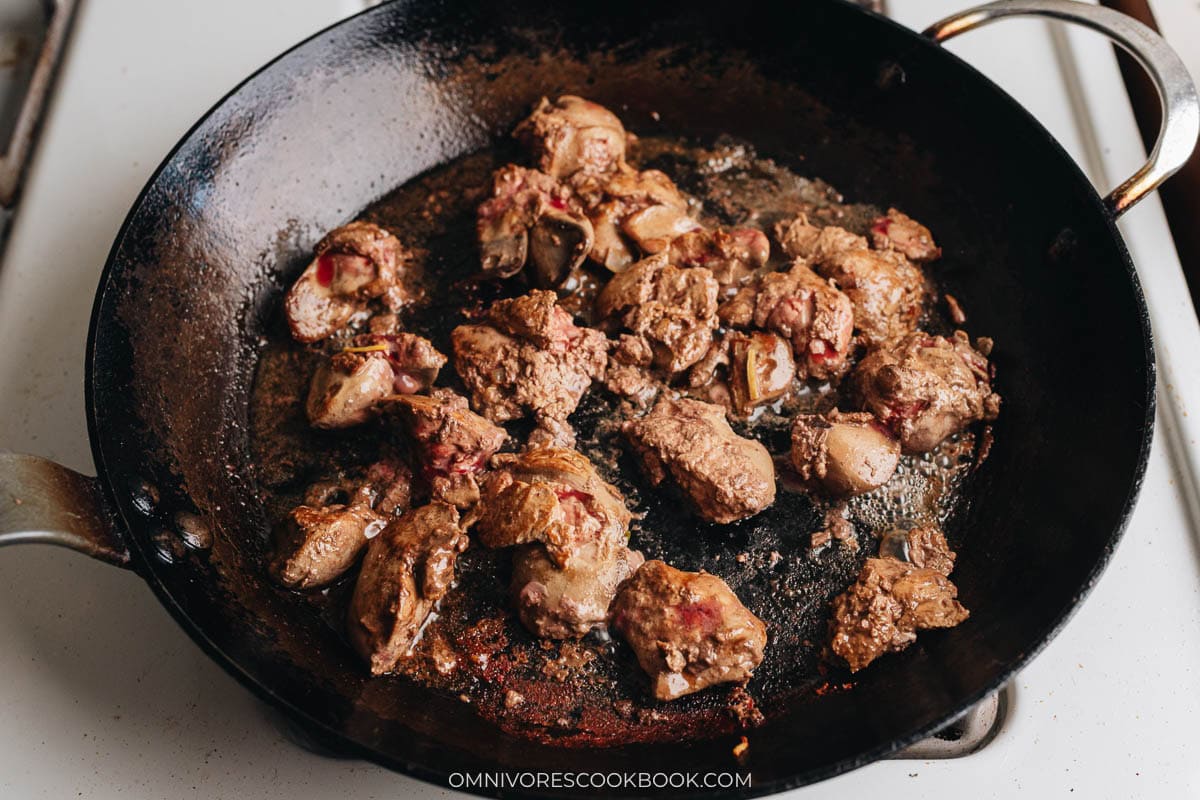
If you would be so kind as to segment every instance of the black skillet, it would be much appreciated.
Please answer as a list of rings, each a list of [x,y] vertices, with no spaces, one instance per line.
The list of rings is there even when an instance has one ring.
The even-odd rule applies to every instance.
[[[940,727],[1008,679],[1047,643],[1099,577],[1133,508],[1152,437],[1154,370],[1146,308],[1115,218],[1180,166],[1197,136],[1196,94],[1176,56],[1151,32],[1112,11],[1056,0],[993,4],[937,24],[923,37],[836,0],[744,7],[704,2],[671,7],[615,1],[604,4],[397,2],[369,11],[321,33],[269,65],[229,95],[186,136],[141,194],[115,243],[98,290],[88,350],[87,391],[91,439],[100,477],[92,480],[29,456],[0,455],[0,495],[25,501],[0,507],[0,543],[39,541],[69,546],[138,571],[196,642],[244,684],[340,749],[441,784],[452,772],[534,770],[587,772],[743,770],[753,775],[750,788],[670,791],[666,794],[765,794],[826,778],[885,756]],[[370,681],[330,627],[264,580],[261,563],[265,517],[248,466],[247,401],[261,335],[284,283],[319,236],[415,175],[503,136],[540,95],[581,94],[616,108],[633,130],[738,135],[801,173],[822,176],[850,198],[898,206],[930,225],[947,251],[937,277],[972,312],[971,330],[994,337],[1005,410],[995,432],[995,445],[948,527],[963,542],[955,577],[972,618],[860,673],[850,691],[759,696],[774,713],[754,732],[744,766],[732,762],[733,736],[598,748],[564,748],[504,734],[464,704],[400,680]],[[1165,129],[1148,166],[1107,198],[1099,197],[1067,154],[1017,103],[936,42],[1014,12],[1054,16],[1097,28],[1133,51],[1157,79],[1164,97]],[[573,794],[663,794],[650,789],[610,788]]]

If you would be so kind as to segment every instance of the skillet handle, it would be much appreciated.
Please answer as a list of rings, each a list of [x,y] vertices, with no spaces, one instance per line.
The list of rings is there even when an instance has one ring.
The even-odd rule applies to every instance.
[[[1162,107],[1162,126],[1153,150],[1144,166],[1105,197],[1104,203],[1114,218],[1124,213],[1182,167],[1188,161],[1200,133],[1200,98],[1186,67],[1168,43],[1159,35],[1141,22],[1114,10],[1071,0],[1000,0],[946,17],[927,28],[923,34],[939,43],[994,21],[1013,16],[1042,16],[1081,25],[1103,34],[1132,55],[1147,72],[1155,84]]]
[[[98,479],[88,477],[48,460],[33,456],[0,451],[0,545],[39,543],[63,546],[117,566],[130,567],[130,555],[118,532],[117,520],[105,497]]]

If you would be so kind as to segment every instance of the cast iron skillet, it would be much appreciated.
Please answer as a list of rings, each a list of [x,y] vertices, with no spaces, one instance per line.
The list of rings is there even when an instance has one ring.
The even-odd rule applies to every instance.
[[[1005,409],[995,431],[996,443],[949,528],[964,542],[954,577],[972,619],[865,670],[850,691],[765,697],[777,713],[751,734],[749,795],[765,794],[825,778],[882,757],[940,727],[1004,682],[1046,644],[1097,579],[1131,512],[1147,458],[1153,421],[1154,373],[1147,310],[1114,218],[1173,172],[1190,153],[1199,118],[1194,90],[1175,56],[1151,32],[1112,12],[1059,0],[986,6],[936,25],[927,39],[835,0],[730,9],[728,2],[691,3],[676,10],[643,3],[516,3],[391,3],[349,20],[296,47],[236,89],[186,136],[139,197],[114,246],[97,295],[88,352],[87,384],[90,433],[100,477],[93,481],[42,460],[9,454],[0,461],[1,494],[25,500],[0,509],[0,542],[41,541],[70,546],[138,571],[197,643],[243,683],[340,749],[443,784],[452,772],[534,770],[601,772],[738,769],[729,752],[737,737],[604,748],[563,748],[505,735],[461,703],[401,681],[371,681],[332,630],[262,576],[265,519],[248,462],[247,400],[261,334],[283,288],[319,236],[416,174],[503,136],[541,94],[578,93],[615,108],[634,130],[734,134],[801,172],[823,177],[852,199],[899,206],[932,227],[947,250],[937,277],[972,312],[971,329],[993,336]],[[1008,96],[935,42],[1011,12],[1059,16],[1101,29],[1139,55],[1163,87],[1166,124],[1160,146],[1140,174],[1103,201],[1049,134]],[[646,789],[607,788],[603,794],[646,794]]]

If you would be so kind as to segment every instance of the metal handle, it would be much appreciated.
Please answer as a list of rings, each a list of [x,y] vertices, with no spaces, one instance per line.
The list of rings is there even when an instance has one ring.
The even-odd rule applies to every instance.
[[[939,43],[988,23],[1011,16],[1043,16],[1078,24],[1102,33],[1129,53],[1147,72],[1155,84],[1162,107],[1162,123],[1159,136],[1146,164],[1130,178],[1113,190],[1103,201],[1114,217],[1120,216],[1182,167],[1188,160],[1200,135],[1200,98],[1185,65],[1164,39],[1151,29],[1133,18],[1108,8],[1067,0],[999,0],[946,18],[925,29],[924,34]]]
[[[130,555],[119,535],[115,516],[108,506],[97,479],[88,477],[46,459],[9,452],[0,452],[0,545],[40,543],[67,547],[111,564],[126,567],[130,566]]]

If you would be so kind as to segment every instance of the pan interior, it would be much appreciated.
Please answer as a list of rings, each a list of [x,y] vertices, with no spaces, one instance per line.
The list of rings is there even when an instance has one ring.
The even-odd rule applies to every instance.
[[[783,693],[767,724],[751,736],[755,793],[820,778],[866,761],[947,719],[996,685],[1043,644],[1087,589],[1114,545],[1140,480],[1149,434],[1152,377],[1144,308],[1123,247],[1083,176],[1035,122],[972,70],[909,33],[833,1],[729,17],[727,5],[689,5],[686,13],[617,4],[602,14],[530,3],[464,10],[437,5],[390,4],[322,34],[270,66],[220,104],[173,153],[137,203],[114,249],[96,309],[89,367],[90,410],[95,449],[151,584],[196,638],[246,682],[355,751],[419,775],[497,768],[592,770],[731,767],[730,738],[591,749],[558,747],[505,734],[468,704],[404,680],[368,680],[332,627],[307,605],[271,586],[260,568],[269,513],[248,437],[253,373],[269,340],[280,293],[319,236],[420,174],[499,141],[539,96],[576,92],[610,106],[634,129],[649,135],[688,132],[706,142],[728,133],[805,175],[820,175],[851,198],[900,207],[931,227],[946,251],[934,275],[969,311],[971,332],[996,338],[1002,411],[994,448],[947,525],[960,547],[955,579],[972,619],[861,672],[848,691]],[[679,566],[687,566],[738,545],[700,531]],[[211,547],[188,547],[207,538],[176,535],[199,524],[211,533]],[[730,538],[756,536],[753,524]]]
[[[624,445],[619,425],[638,411],[597,383],[572,416],[579,448],[622,493],[635,515],[630,546],[685,570],[705,570],[723,578],[769,629],[771,644],[747,691],[722,687],[667,704],[654,702],[631,650],[602,634],[565,642],[541,641],[529,635],[511,612],[509,552],[474,547],[458,558],[456,588],[442,601],[399,673],[454,697],[465,695],[479,714],[510,732],[570,747],[710,737],[737,731],[758,714],[774,715],[805,694],[845,689],[851,678],[822,659],[830,599],[847,587],[888,527],[945,523],[953,518],[976,457],[972,431],[954,437],[931,454],[904,457],[899,475],[884,488],[844,504],[857,536],[813,549],[811,539],[841,507],[806,494],[783,466],[780,496],[768,510],[736,525],[709,525],[698,519],[678,492],[649,486]],[[474,231],[476,206],[483,200],[494,168],[525,157],[508,142],[434,169],[374,203],[362,217],[398,233],[415,255],[408,268],[422,300],[401,315],[401,328],[430,338],[441,352],[451,353],[450,334],[456,326],[477,321],[480,309],[496,299],[525,293],[530,287],[521,277],[503,282],[481,280]],[[273,315],[252,393],[250,420],[252,467],[272,521],[283,520],[315,482],[353,487],[384,452],[407,453],[407,443],[387,417],[350,430],[322,431],[309,426],[304,408],[310,377],[323,354],[294,344],[282,314]],[[832,186],[800,177],[782,164],[756,155],[751,144],[724,137],[703,145],[676,136],[639,135],[630,152],[639,167],[664,169],[701,205],[700,220],[709,226],[755,224],[767,228],[802,211],[865,234],[881,209],[843,202]],[[799,413],[822,413],[838,403],[837,390],[816,381],[798,384],[790,397],[734,424],[742,434],[757,438],[786,459],[792,418]],[[297,600],[297,615],[319,615],[340,632],[356,574],[353,570],[333,587]],[[605,279],[604,269],[586,266],[562,302],[590,324],[594,297]],[[509,424],[510,448],[518,448],[531,430],[528,420]],[[949,335],[953,326],[933,310],[922,327]],[[468,394],[450,365],[437,382]]]

